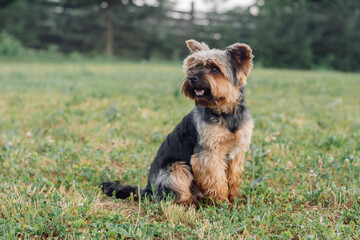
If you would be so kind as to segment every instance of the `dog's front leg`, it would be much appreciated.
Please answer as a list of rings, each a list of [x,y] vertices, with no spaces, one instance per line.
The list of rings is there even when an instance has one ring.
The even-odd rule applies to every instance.
[[[205,196],[213,197],[214,201],[224,201],[228,202],[228,193],[227,170],[227,166],[224,160],[225,154],[215,152],[211,151],[204,151],[192,155],[191,160],[191,164],[195,179],[196,183],[201,189]]]
[[[239,185],[241,182],[241,176],[244,169],[245,155],[249,148],[251,140],[253,126],[253,121],[249,119],[237,132],[239,141],[238,146],[229,153],[228,170],[228,175],[227,175],[229,187],[229,195],[228,197],[230,201],[234,201],[235,198],[239,197]]]
[[[233,202],[235,198],[239,197],[240,192],[239,189],[239,185],[241,182],[241,176],[244,169],[244,165],[245,157],[246,150],[242,150],[234,156],[233,159],[229,159],[228,166],[228,179],[229,195],[228,197],[231,202]]]

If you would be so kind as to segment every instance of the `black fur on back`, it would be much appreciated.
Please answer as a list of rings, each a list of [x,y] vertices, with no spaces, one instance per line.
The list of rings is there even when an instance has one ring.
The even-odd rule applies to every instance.
[[[107,195],[112,196],[115,194],[116,198],[122,198],[124,199],[128,197],[132,194],[137,196],[150,195],[155,194],[150,190],[155,186],[156,191],[155,195],[159,198],[162,198],[163,192],[170,193],[172,189],[169,189],[165,186],[156,182],[158,176],[161,170],[165,171],[174,163],[180,161],[185,162],[186,165],[190,166],[190,162],[191,156],[194,152],[195,146],[198,140],[198,136],[194,121],[194,111],[192,111],[187,115],[183,119],[167,137],[160,147],[155,158],[151,164],[149,174],[147,186],[138,193],[138,186],[128,186],[120,185],[119,182],[103,182],[101,185],[102,189]]]

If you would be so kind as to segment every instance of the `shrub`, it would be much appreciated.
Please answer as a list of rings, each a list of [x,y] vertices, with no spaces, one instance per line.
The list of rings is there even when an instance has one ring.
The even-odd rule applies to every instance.
[[[21,42],[17,39],[11,35],[4,31],[0,33],[0,55],[4,55],[9,56],[18,55],[23,51],[23,47]]]

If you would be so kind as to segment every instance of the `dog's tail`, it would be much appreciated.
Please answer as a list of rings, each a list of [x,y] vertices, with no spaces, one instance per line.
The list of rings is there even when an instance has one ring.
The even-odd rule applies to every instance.
[[[107,181],[109,182],[104,182],[100,184],[101,187],[103,192],[107,195],[111,197],[114,196],[117,198],[125,199],[132,195],[136,201],[139,197],[144,197],[145,195],[149,196],[153,194],[150,188],[146,187],[142,189],[141,189],[137,186],[128,186],[122,185],[117,181],[113,181],[115,182]]]

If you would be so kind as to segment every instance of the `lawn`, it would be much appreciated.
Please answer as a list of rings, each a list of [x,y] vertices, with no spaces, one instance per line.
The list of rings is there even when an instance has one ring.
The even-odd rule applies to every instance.
[[[240,197],[233,206],[222,205],[218,206],[201,205],[200,209],[186,208],[166,202],[118,200],[104,196],[97,185],[104,180],[118,180],[125,184],[145,186],[148,168],[159,146],[166,136],[193,106],[192,102],[181,95],[179,89],[183,76],[180,64],[134,63],[118,62],[98,63],[94,62],[80,63],[2,63],[0,69],[0,239],[32,238],[103,239],[133,238],[143,239],[359,239],[360,232],[360,74],[343,73],[328,71],[307,71],[254,69],[250,75],[247,88],[247,102],[255,123],[252,144],[248,153]]]

